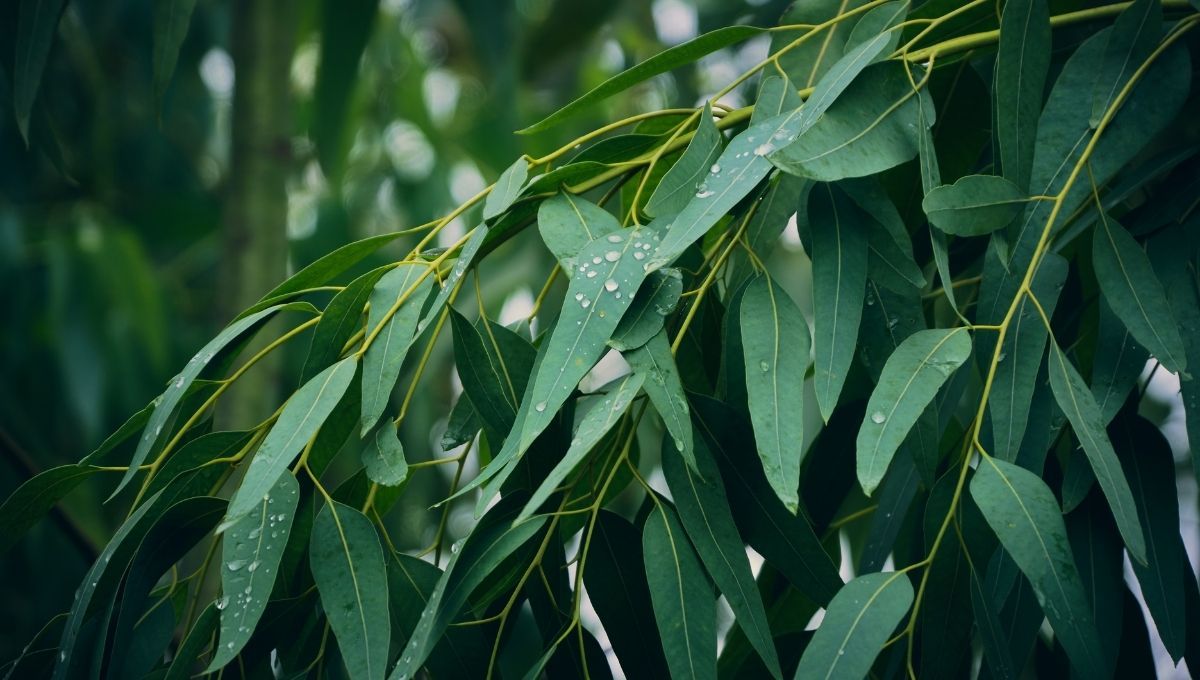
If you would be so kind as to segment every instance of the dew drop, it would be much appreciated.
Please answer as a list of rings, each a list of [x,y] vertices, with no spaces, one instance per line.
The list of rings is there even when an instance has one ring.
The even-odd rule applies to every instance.
[[[604,288],[609,292],[613,292],[617,290],[619,286],[618,282],[614,279],[608,279],[604,284]]]
[[[598,256],[592,258],[593,265],[594,264],[600,264],[603,260]]]
[[[764,372],[768,371],[770,367],[768,362],[766,361],[760,361],[759,364],[760,369]]]
[[[581,300],[580,303],[581,307],[585,309],[589,307],[591,303],[591,301],[585,298],[586,299]]]
[[[575,298],[576,301],[581,301],[584,297],[582,293],[576,293]]]
[[[249,572],[255,572],[260,565],[260,561],[255,560],[248,565],[247,570]]]
[[[590,271],[586,274],[587,278],[594,278],[597,274],[597,272],[593,270],[594,271]]]
[[[696,198],[700,198],[702,199],[710,197],[713,195],[713,191],[704,190],[702,191],[698,191],[695,195]]]
[[[876,411],[871,416],[871,421],[876,424],[881,424],[885,422],[886,416],[881,412]]]
[[[711,174],[716,174],[720,172],[721,169],[719,164],[713,164],[710,169]]]
[[[227,568],[231,571],[238,571],[246,565],[246,560],[233,560],[227,563]]]
[[[644,259],[645,255],[646,254],[642,251],[635,251],[633,255],[636,260],[640,260]]]
[[[754,154],[757,156],[764,156],[773,152],[775,148],[772,144],[768,143],[764,143],[757,146],[754,150]]]
[[[608,242],[613,243],[620,243],[623,239],[621,235],[616,233],[608,234],[607,238]]]
[[[546,403],[544,402],[540,402],[535,406],[535,410],[540,413],[540,412],[544,412],[546,408]]]
[[[609,251],[604,255],[604,259],[609,262],[616,262],[620,257],[620,253],[616,251]]]

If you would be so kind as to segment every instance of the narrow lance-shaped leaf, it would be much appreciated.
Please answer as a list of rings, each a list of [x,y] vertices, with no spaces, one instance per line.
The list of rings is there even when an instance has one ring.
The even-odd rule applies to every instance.
[[[280,560],[289,538],[299,498],[299,484],[293,475],[285,473],[251,513],[243,516],[227,529],[222,540],[222,556],[220,567],[222,594],[216,605],[220,615],[219,643],[207,672],[216,672],[237,656],[250,638],[267,606],[277,576]]]
[[[1137,0],[1119,15],[1113,25],[1104,54],[1101,70],[1107,77],[1098,80],[1092,99],[1092,105],[1089,123],[1093,128],[1098,125],[1124,85],[1157,46],[1163,31],[1162,3],[1158,0]]]
[[[948,378],[967,358],[971,351],[971,340],[965,328],[918,331],[905,339],[887,360],[877,384],[869,399],[864,420],[857,437],[857,476],[865,493],[871,494],[882,479],[896,451],[922,413]]]
[[[786,172],[822,181],[829,181],[876,174],[914,158],[918,153],[917,98],[929,98],[927,90],[914,91],[904,65],[893,60],[869,66],[858,75],[818,119],[792,142],[768,150],[771,162]],[[930,114],[923,123],[933,125],[932,102],[922,104]],[[919,81],[922,75],[915,72],[914,77]]]
[[[18,540],[64,497],[85,480],[100,470],[95,467],[84,465],[63,465],[46,470],[21,484],[0,506],[0,552],[7,553]]]
[[[588,454],[620,420],[628,410],[630,405],[643,386],[645,374],[635,373],[625,377],[607,394],[596,399],[582,419],[567,451],[534,492],[515,521],[519,523],[533,515]]]
[[[1102,213],[1093,235],[1093,263],[1101,290],[1112,309],[1142,346],[1158,359],[1166,369],[1181,374],[1188,367],[1182,338],[1164,290],[1156,275],[1144,250],[1122,226]]]
[[[1184,579],[1192,578],[1191,572],[1183,567],[1188,564],[1179,526],[1179,496],[1175,480],[1175,467],[1170,445],[1159,430],[1152,423],[1132,413],[1126,413],[1116,426],[1117,451],[1124,469],[1129,478],[1147,541],[1147,564],[1132,563],[1132,567],[1141,587],[1143,598],[1154,620],[1161,639],[1172,659],[1177,663],[1185,652],[1188,630],[1186,621]]]
[[[682,294],[682,275],[678,269],[666,268],[654,272],[649,276],[638,290],[628,312],[623,316],[608,343],[613,348],[623,352],[636,349],[644,345],[663,329],[666,317],[674,311]]]
[[[862,314],[867,276],[867,223],[861,212],[840,189],[826,184],[815,188],[809,202],[809,212],[811,224],[814,315],[813,341],[814,359],[814,386],[822,418],[827,422],[837,403],[852,362]]]
[[[1091,388],[1101,414],[1102,421],[1106,426],[1117,415],[1146,364],[1147,353],[1118,318],[1102,297],[1097,303],[1098,315],[1096,350],[1092,367]]]
[[[422,264],[400,264],[380,279],[370,295],[370,305],[365,336],[372,341],[363,356],[362,405],[360,431],[363,436],[372,428],[386,408],[408,349],[416,337],[417,326],[423,306],[433,287],[433,278],[427,266]]]
[[[215,603],[210,603],[198,616],[174,653],[163,680],[188,680],[193,674],[193,668],[201,654],[205,652],[211,644],[212,636],[217,630],[220,611]]]
[[[442,282],[442,286],[427,308],[417,327],[416,334],[419,335],[439,316],[464,275],[473,264],[475,258],[487,242],[488,237],[491,232],[486,224],[480,224],[473,229],[470,236],[460,251],[450,272]]]
[[[362,452],[362,460],[367,476],[372,482],[385,486],[398,486],[406,480],[408,475],[408,466],[403,447],[394,424],[386,421]]]
[[[1056,343],[1052,341],[1048,360],[1051,387],[1057,402],[1067,417],[1084,451],[1108,502],[1132,559],[1146,565],[1146,547],[1137,510],[1129,486],[1103,424],[1099,409],[1090,390],[1077,371]]]
[[[689,466],[695,471],[696,465],[690,411],[680,376],[665,331],[661,331],[641,347],[625,355],[635,373],[645,376],[644,388],[651,402],[662,419],[675,446]]]
[[[317,514],[310,543],[310,564],[322,604],[349,676],[354,679],[375,680],[385,677],[390,634],[387,593],[388,587],[382,549],[374,526],[364,515],[352,508],[332,500]]]
[[[793,110],[802,105],[803,101],[798,94],[794,85],[787,77],[773,74],[769,75],[764,73],[765,77],[761,81],[750,123],[752,125],[784,112]]]
[[[765,610],[727,499],[716,463],[701,440],[695,454],[697,470],[690,469],[676,450],[664,445],[663,470],[681,521],[707,571],[730,606],[737,621],[773,677],[780,678],[782,674]]]
[[[248,466],[246,474],[231,500],[223,527],[227,528],[242,517],[254,511],[286,471],[287,467],[316,433],[337,404],[351,383],[357,367],[356,357],[351,356],[326,369],[303,386],[288,400]]]
[[[802,314],[788,294],[765,276],[749,282],[742,299],[739,313],[748,404],[758,453],[768,480],[776,494],[793,515],[799,506],[799,475],[803,441],[803,384],[809,356],[809,331]]]
[[[762,29],[749,26],[729,26],[705,34],[666,50],[612,77],[549,116],[534,124],[519,131],[520,134],[530,134],[547,129],[605,99],[643,81],[694,61],[705,55],[760,34]]]
[[[995,68],[993,97],[997,144],[1003,176],[1023,190],[1028,189],[1034,154],[1034,143],[1038,133],[1038,120],[1051,54],[1051,30],[1046,0],[1009,0],[1003,7]]]
[[[528,163],[523,155],[506,169],[497,180],[493,188],[486,198],[483,211],[483,219],[489,220],[501,214],[508,209],[520,194],[528,175]]]
[[[363,328],[363,311],[377,282],[391,268],[384,265],[355,279],[333,297],[325,307],[314,331],[308,354],[301,373],[301,383],[306,382],[340,358],[343,348],[356,332]]]
[[[962,236],[981,236],[1005,227],[1023,210],[1028,198],[1017,185],[1002,177],[989,175],[969,175],[961,178],[951,185],[939,186],[928,192],[922,202],[922,207],[931,224],[947,234]]]
[[[700,183],[706,179],[721,154],[724,140],[713,120],[710,104],[706,101],[697,128],[683,154],[664,176],[646,205],[645,212],[650,216],[665,215],[681,211],[694,196]]]
[[[980,464],[970,484],[971,494],[1004,548],[1030,582],[1054,631],[1056,640],[1061,642],[1080,677],[1108,677],[1095,626],[1072,554],[1061,512],[1053,494],[1039,477],[1021,467],[987,456]]]
[[[673,510],[660,500],[646,519],[643,531],[643,546],[646,575],[654,612],[668,665],[674,678],[715,679],[717,658],[716,605],[714,594],[698,558]]]
[[[155,2],[153,9],[154,32],[153,49],[153,78],[155,98],[161,108],[165,93],[174,73],[179,53],[187,34],[196,0],[179,0],[168,2]]]
[[[764,157],[793,138],[800,122],[801,107],[752,126],[733,138],[717,160],[709,169],[709,174],[698,187],[695,194],[670,225],[657,251],[649,262],[649,269],[653,270],[669,264],[700,238],[752,191],[771,169],[771,163]]]
[[[223,349],[257,324],[283,307],[273,306],[236,320],[205,345],[187,364],[158,399],[156,406],[150,416],[128,468],[110,497],[115,497],[132,479],[162,435],[169,419],[200,373],[216,356]]]
[[[620,230],[620,224],[612,214],[591,202],[568,193],[559,193],[541,203],[538,210],[538,228],[543,241],[568,273],[575,269],[577,255],[590,243],[601,237]]]
[[[863,575],[847,583],[830,602],[824,618],[804,652],[796,671],[795,678],[857,679],[866,677],[877,656],[912,603],[914,595],[911,583],[904,573],[887,572]]]

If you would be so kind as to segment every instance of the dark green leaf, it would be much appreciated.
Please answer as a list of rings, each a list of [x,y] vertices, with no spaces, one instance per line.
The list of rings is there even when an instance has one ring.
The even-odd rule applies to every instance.
[[[326,369],[303,386],[288,400],[248,466],[245,477],[231,500],[225,525],[230,525],[257,508],[310,439],[315,436],[350,384],[357,368],[357,357],[351,356]]]
[[[830,602],[823,620],[801,658],[795,675],[797,679],[814,677],[856,679],[866,677],[875,659],[903,616],[908,612],[913,600],[913,589],[907,576],[903,573],[887,572],[862,575],[847,583]]]
[[[270,305],[272,300],[288,296],[309,288],[326,284],[384,246],[401,236],[403,232],[396,232],[371,237],[345,245],[323,256],[305,267],[268,293],[257,303],[242,314],[240,318],[253,314],[265,307]]]
[[[1088,123],[1093,127],[1098,126],[1108,109],[1112,105],[1125,84],[1157,46],[1163,31],[1162,4],[1155,0],[1139,0],[1134,2],[1118,16],[1113,25],[1099,70],[1105,76],[1098,79],[1092,98],[1091,116]]]
[[[716,678],[717,645],[716,604],[712,588],[697,556],[673,510],[659,500],[645,522],[643,537],[644,563],[651,600],[671,676],[677,678]]]
[[[1137,562],[1146,564],[1146,546],[1135,504],[1128,484],[1104,427],[1099,409],[1089,388],[1056,343],[1051,343],[1049,362],[1050,383],[1057,402],[1069,420],[1108,501],[1131,557]]]
[[[175,70],[180,49],[188,32],[192,13],[196,4],[195,0],[180,0],[154,3],[153,12],[154,29],[153,52],[153,78],[155,99],[160,107]]]
[[[994,117],[1000,166],[1004,177],[1023,190],[1028,188],[1038,130],[1038,120],[1051,54],[1051,30],[1046,0],[1011,0],[1004,5],[993,82]]]
[[[689,408],[679,373],[664,330],[656,335],[643,346],[625,355],[634,372],[645,377],[643,386],[651,402],[662,419],[675,446],[689,466],[696,469],[692,428]]]
[[[455,362],[464,390],[464,395],[496,441],[506,435],[512,427],[532,369],[536,352],[528,342],[508,329],[482,320],[474,327],[453,308],[450,313],[454,334]]]
[[[678,269],[668,268],[653,272],[646,279],[638,290],[629,310],[622,318],[608,344],[612,347],[623,352],[641,347],[662,330],[667,316],[675,310],[681,296],[683,284],[682,277]]]
[[[418,323],[424,305],[433,288],[433,279],[428,268],[421,264],[400,264],[380,278],[370,295],[370,307],[366,328],[367,337],[371,342],[363,356],[362,407],[360,433],[365,436],[378,420],[386,408],[409,347],[416,340]]]
[[[896,451],[938,391],[950,376],[971,354],[971,338],[964,328],[919,331],[905,339],[887,361],[868,403],[865,417],[857,438],[857,476],[865,493],[872,493],[884,476]]]
[[[369,520],[355,509],[330,500],[317,516],[310,545],[310,564],[324,610],[337,641],[341,657],[351,678],[373,680],[385,677],[390,635],[390,622],[387,603],[387,582],[382,550],[376,530]]]
[[[391,267],[385,266],[371,271],[355,279],[329,301],[317,323],[301,375],[301,383],[306,382],[340,358],[344,347],[364,323],[364,312],[372,291],[379,280]]]
[[[1009,463],[989,457],[982,461],[970,484],[971,494],[1004,548],[1031,583],[1056,635],[1070,656],[1074,669],[1084,677],[1107,677],[1097,632],[1070,548],[1060,509],[1052,493],[1042,480],[1032,473]]]
[[[794,515],[799,506],[798,486],[803,439],[803,383],[809,357],[809,334],[807,325],[800,311],[787,293],[766,276],[750,281],[741,300],[739,321],[743,346],[745,377],[749,408],[757,449],[767,478],[778,497]]]
[[[212,603],[205,608],[191,625],[186,636],[175,651],[163,680],[187,680],[192,677],[197,666],[197,662],[202,653],[211,645],[212,639],[217,630],[220,612],[216,604]]]
[[[372,482],[385,486],[396,486],[402,484],[408,477],[408,467],[403,448],[396,429],[392,423],[385,423],[363,450],[362,459],[367,476]]]
[[[841,190],[827,184],[815,189],[809,203],[811,225],[814,314],[813,346],[814,356],[814,386],[822,418],[827,422],[836,406],[852,362],[862,314],[867,274],[867,222],[862,213]]]
[[[749,26],[728,26],[703,35],[668,49],[612,77],[557,111],[538,122],[519,131],[520,134],[530,134],[547,129],[605,99],[643,81],[694,61],[710,53],[760,34],[762,29]]]
[[[7,553],[28,530],[33,526],[64,497],[90,476],[100,471],[94,467],[83,465],[65,465],[46,470],[21,484],[0,506],[0,552]]]
[[[28,142],[30,117],[59,21],[66,0],[20,0],[20,8],[16,30],[15,59],[13,63],[13,99],[18,127],[23,138]]]
[[[714,121],[709,103],[705,102],[698,126],[684,153],[665,175],[645,207],[645,212],[650,216],[665,215],[680,212],[696,194],[699,185],[706,180],[721,154],[724,140]]]
[[[1097,345],[1092,369],[1091,388],[1100,411],[1102,421],[1107,425],[1117,414],[1146,364],[1147,354],[1117,317],[1107,302],[1102,297],[1098,302]]]
[[[936,187],[926,194],[922,202],[922,207],[931,224],[947,234],[962,236],[981,236],[1005,227],[1021,212],[1028,198],[1016,184],[1002,177],[990,175],[969,175],[961,178],[953,184]]]

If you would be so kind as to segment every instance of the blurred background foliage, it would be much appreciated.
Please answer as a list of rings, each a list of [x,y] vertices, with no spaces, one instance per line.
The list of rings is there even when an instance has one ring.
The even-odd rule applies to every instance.
[[[530,138],[512,134],[630,65],[702,32],[734,23],[773,25],[787,3],[773,0],[197,0],[171,79],[155,85],[156,20],[189,3],[172,0],[76,0],[40,3],[62,8],[25,142],[12,113],[15,33],[22,1],[0,2],[0,287],[4,292],[0,352],[0,498],[37,471],[79,459],[150,400],[199,347],[239,311],[291,272],[348,241],[416,226],[441,216],[488,184],[521,153],[541,154],[622,115],[673,105],[693,105],[768,52],[765,36],[654,79],[558,127]],[[69,607],[76,583],[126,509],[121,501],[103,505],[112,480],[87,484],[0,561],[0,591],[7,619],[0,631],[0,659],[12,658],[41,624]],[[525,235],[504,246],[509,252],[484,264],[485,306],[504,323],[526,316],[554,260]],[[434,456],[456,393],[450,342],[441,342],[402,431],[411,461]],[[219,419],[248,422],[274,410],[280,387],[292,391],[309,342],[303,338],[289,345],[280,365],[265,368]],[[437,523],[427,506],[446,492],[447,477],[419,476],[388,521],[401,549],[428,542]],[[413,245],[415,237],[398,239],[365,267],[396,258]],[[457,239],[475,216],[468,214],[441,234],[444,244]],[[449,519],[452,534],[463,534],[472,520],[468,509]],[[352,473],[358,457],[342,456],[342,479]],[[724,103],[742,106],[746,97],[735,91]]]

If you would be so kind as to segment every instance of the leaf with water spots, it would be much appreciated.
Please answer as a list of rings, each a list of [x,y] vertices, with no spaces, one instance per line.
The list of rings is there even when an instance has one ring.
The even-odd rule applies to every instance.
[[[661,331],[640,348],[624,354],[634,372],[645,377],[644,390],[661,418],[676,448],[690,467],[696,471],[693,436],[690,411],[679,371],[665,331]]]
[[[221,580],[221,595],[216,605],[221,614],[219,640],[213,659],[206,672],[213,673],[222,668],[237,656],[250,638],[266,608],[277,577],[281,556],[290,536],[299,498],[299,484],[292,474],[284,474],[250,514],[245,515],[226,529],[222,542],[222,556],[219,568]]]
[[[357,357],[351,356],[326,369],[309,381],[290,397],[251,461],[240,486],[231,499],[224,526],[228,526],[255,510],[304,447],[316,434],[352,382],[357,366]]]
[[[1057,402],[1071,424],[1113,513],[1122,536],[1132,559],[1142,564],[1146,564],[1146,546],[1136,506],[1129,486],[1108,436],[1098,407],[1090,390],[1075,368],[1055,342],[1051,342],[1048,364],[1051,387]]]
[[[696,193],[700,184],[707,178],[722,152],[724,139],[713,120],[710,104],[706,101],[696,130],[683,154],[664,176],[645,207],[645,212],[652,216],[665,215],[681,211]]]
[[[555,256],[565,271],[570,272],[574,270],[578,253],[596,239],[618,231],[621,225],[613,215],[593,203],[574,195],[564,192],[557,194],[542,202],[538,210],[537,219],[538,229],[546,246]]]
[[[683,678],[716,679],[717,657],[716,604],[714,593],[702,566],[674,510],[660,499],[645,520],[643,531],[643,546],[645,571],[655,617],[672,677]]]
[[[638,290],[628,312],[623,316],[608,343],[612,347],[623,352],[641,347],[662,330],[667,317],[675,310],[681,297],[683,286],[682,275],[678,269],[666,268],[651,273]]]
[[[970,484],[971,495],[1003,546],[1032,586],[1054,631],[1056,640],[1062,643],[1072,664],[1072,669],[1082,677],[1108,677],[1093,617],[1072,554],[1061,512],[1053,493],[1038,476],[1018,466],[986,456],[981,462]]]
[[[803,384],[809,357],[810,341],[808,327],[798,307],[785,291],[768,278],[760,277],[748,283],[741,301],[739,314],[748,404],[758,453],[770,485],[785,506],[794,514],[799,508],[798,487],[803,440]]]
[[[875,659],[913,602],[913,588],[905,573],[885,572],[862,575],[847,583],[827,606],[825,616],[801,658],[795,677],[857,680],[868,675]]]
[[[417,327],[423,307],[433,288],[433,276],[425,264],[400,264],[379,279],[370,295],[370,306],[366,328],[366,336],[371,342],[363,356],[362,405],[360,431],[363,436],[372,428],[386,408],[406,355],[417,334]]]
[[[634,373],[625,377],[605,395],[595,397],[582,418],[567,451],[534,492],[515,521],[520,523],[534,514],[593,449],[617,424],[626,413],[634,398],[639,394],[645,379],[644,374]]]
[[[935,187],[926,194],[922,202],[922,207],[931,224],[947,234],[962,236],[981,236],[1005,227],[1021,212],[1029,199],[1017,185],[1002,177],[990,175],[967,175],[957,180],[954,184]]]
[[[868,255],[867,232],[870,220],[846,194],[833,185],[824,184],[815,188],[809,200],[814,311],[813,345],[814,355],[814,385],[821,416],[827,423],[836,405],[852,363],[862,315],[866,286]]]
[[[387,603],[387,582],[383,553],[375,527],[366,517],[352,507],[330,500],[316,517],[310,542],[310,565],[323,608],[336,639],[347,672],[352,679],[376,680],[385,677],[390,637],[390,620]]]
[[[887,359],[878,382],[868,402],[865,417],[857,437],[857,475],[864,492],[870,495],[882,480],[896,451],[938,391],[950,376],[971,354],[971,338],[966,328],[920,330],[905,339]]]
[[[1139,343],[1172,372],[1181,373],[1188,367],[1183,341],[1163,287],[1156,275],[1148,257],[1138,242],[1118,223],[1102,213],[1099,223],[1094,227],[1092,257],[1097,281],[1101,291],[1113,311],[1121,320]]]

